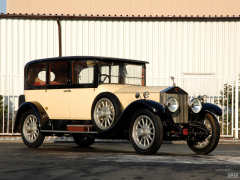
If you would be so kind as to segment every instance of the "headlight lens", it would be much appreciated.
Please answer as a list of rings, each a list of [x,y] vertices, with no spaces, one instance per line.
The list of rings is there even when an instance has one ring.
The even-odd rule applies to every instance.
[[[166,102],[166,105],[170,112],[176,112],[179,106],[178,103],[177,99],[173,97],[169,97]]]
[[[196,98],[195,98],[191,100],[189,106],[194,113],[199,113],[200,112],[202,108],[202,104],[200,100]]]

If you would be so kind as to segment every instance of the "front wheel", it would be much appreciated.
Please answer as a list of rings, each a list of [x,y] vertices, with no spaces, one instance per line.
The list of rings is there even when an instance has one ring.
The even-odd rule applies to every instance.
[[[28,147],[31,147],[36,148],[40,146],[43,142],[45,138],[45,136],[41,134],[40,129],[40,127],[39,122],[35,113],[34,110],[28,110],[27,112],[22,115],[22,124],[21,133],[24,144]]]
[[[130,124],[130,130],[129,128],[130,138],[133,147],[138,154],[148,155],[156,153],[159,149],[162,143],[163,135],[163,126],[160,118],[158,115],[154,114],[148,110],[144,109],[138,111],[134,114]]]
[[[94,143],[95,139],[96,138],[91,138],[83,136],[80,134],[73,134],[73,138],[76,144],[80,146],[78,147],[84,148],[88,147],[92,144]]]
[[[204,116],[204,121],[203,121],[206,128],[209,130],[210,134],[206,139],[200,142],[196,142],[192,141],[191,140],[187,141],[188,145],[192,151],[196,153],[196,154],[203,155],[207,154],[213,151],[216,147],[219,141],[220,135],[220,131],[219,124],[217,120],[214,115],[210,114],[211,113],[206,113]]]

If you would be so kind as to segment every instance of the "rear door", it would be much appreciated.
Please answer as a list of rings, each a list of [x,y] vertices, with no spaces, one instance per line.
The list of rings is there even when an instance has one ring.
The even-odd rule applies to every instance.
[[[69,68],[68,61],[66,60],[64,61],[58,61],[50,62],[49,65],[49,73],[48,78],[49,76],[47,93],[48,105],[47,112],[50,117],[50,119],[66,119],[70,118],[69,97],[69,93],[71,92],[68,87],[69,81]]]

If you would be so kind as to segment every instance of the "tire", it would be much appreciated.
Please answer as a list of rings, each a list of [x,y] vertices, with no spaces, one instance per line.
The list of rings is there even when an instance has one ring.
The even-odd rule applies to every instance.
[[[75,142],[79,147],[84,148],[88,147],[94,143],[95,139],[95,138],[84,137],[83,135],[79,134],[73,134],[73,138]]]
[[[102,93],[96,97],[93,103],[92,110],[92,116],[93,126],[96,131],[104,131],[110,129],[115,122],[116,122],[122,111],[121,105],[118,99],[114,94],[108,93]]]
[[[202,141],[197,143],[193,141],[187,141],[189,148],[194,152],[199,155],[204,155],[208,154],[214,150],[218,144],[220,136],[220,129],[219,124],[215,116],[209,113],[206,113],[204,116],[204,123],[208,130],[210,130],[210,136],[206,138],[206,139]]]
[[[39,147],[43,142],[45,138],[45,136],[41,134],[40,129],[40,127],[39,122],[35,113],[34,110],[31,109],[24,113],[21,118],[22,120],[21,133],[24,144],[28,147],[35,148]]]
[[[155,154],[159,149],[162,143],[163,137],[163,126],[160,117],[146,109],[141,109],[134,114],[131,120],[129,130],[130,140],[132,144],[133,147],[138,154],[147,155]]]

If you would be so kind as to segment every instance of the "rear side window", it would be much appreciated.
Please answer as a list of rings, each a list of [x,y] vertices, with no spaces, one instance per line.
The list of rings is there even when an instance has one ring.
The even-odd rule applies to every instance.
[[[49,85],[67,85],[68,83],[68,78],[67,74],[68,70],[68,65],[67,61],[62,61],[60,62],[53,62],[49,63]]]
[[[46,63],[35,63],[31,65],[28,71],[28,76],[29,84],[33,86],[45,86],[46,84]]]

